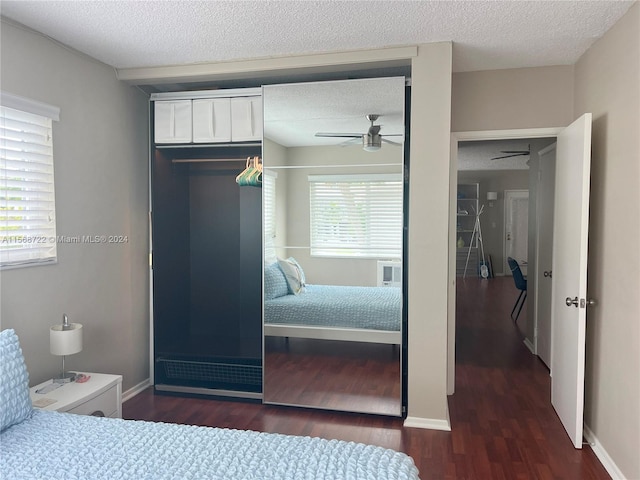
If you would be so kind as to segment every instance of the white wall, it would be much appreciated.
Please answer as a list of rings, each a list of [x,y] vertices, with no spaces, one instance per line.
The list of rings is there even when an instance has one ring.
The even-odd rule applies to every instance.
[[[58,244],[58,264],[2,271],[0,275],[1,311],[2,328],[14,328],[20,338],[32,385],[52,377],[60,368],[62,360],[49,354],[49,326],[60,322],[63,312],[68,314],[71,321],[84,324],[84,350],[67,358],[67,368],[124,375],[124,388],[128,389],[149,377],[148,240],[148,117],[147,96],[135,88],[116,80],[113,69],[88,57],[65,48],[38,34],[2,20],[1,80],[2,90],[61,107],[60,119],[53,127],[55,185],[58,235],[126,235],[129,242],[122,244]]]
[[[288,173],[286,169],[274,169],[271,171],[277,175],[276,182],[276,205],[275,209],[276,223],[276,238],[272,240],[274,247],[287,245],[287,207],[289,202],[287,196]],[[265,138],[263,144],[262,154],[263,156],[263,165],[268,171],[270,166],[282,166],[287,165],[287,149],[281,145],[275,142]],[[279,258],[286,258],[287,254],[286,250],[282,248],[278,248],[275,253]]]
[[[575,118],[587,111],[593,114],[588,292],[599,304],[587,311],[587,332],[585,422],[626,479],[640,478],[640,357],[640,248],[640,31],[640,4],[636,3],[620,21],[585,53],[575,66]]]
[[[409,195],[408,326],[408,415],[406,425],[449,429],[447,398],[447,341],[448,333],[447,314],[448,304],[447,300],[448,286],[454,279],[448,279],[448,238],[449,216],[449,165],[450,151],[452,46],[449,42],[419,46],[419,55],[412,60],[411,137],[410,149],[411,167]]]

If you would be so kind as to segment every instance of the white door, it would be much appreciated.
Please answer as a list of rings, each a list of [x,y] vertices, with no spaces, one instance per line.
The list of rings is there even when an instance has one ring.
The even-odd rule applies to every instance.
[[[536,289],[536,328],[537,332],[536,341],[536,353],[547,366],[551,367],[551,315],[553,230],[556,147],[555,143],[539,152],[539,175],[537,193],[537,248]]]
[[[582,448],[584,396],[584,382],[587,287],[587,253],[591,134],[592,116],[588,113],[578,119],[557,136],[554,219],[552,303],[551,396],[552,404],[576,448]]]
[[[505,274],[511,271],[506,259],[510,257],[516,260],[520,266],[523,275],[527,276],[528,242],[528,207],[529,195],[528,190],[505,190],[505,244],[504,269]]]

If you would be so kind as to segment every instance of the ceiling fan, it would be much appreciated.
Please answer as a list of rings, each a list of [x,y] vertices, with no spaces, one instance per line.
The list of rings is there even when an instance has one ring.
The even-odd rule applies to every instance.
[[[383,137],[398,136],[402,137],[402,134],[390,134],[386,135],[380,134],[381,125],[374,125],[374,122],[382,115],[376,114],[369,114],[365,116],[371,123],[371,125],[366,133],[325,133],[319,132],[314,135],[317,137],[325,137],[348,138],[350,139],[342,144],[344,146],[361,142],[362,141],[364,151],[376,151],[380,149],[382,142],[384,142],[395,145],[402,145],[400,143],[389,140]]]
[[[508,158],[520,156],[529,156],[530,154],[530,145],[528,145],[527,150],[500,151],[502,152],[501,153],[506,154],[506,155],[494,157],[490,160],[495,160]]]

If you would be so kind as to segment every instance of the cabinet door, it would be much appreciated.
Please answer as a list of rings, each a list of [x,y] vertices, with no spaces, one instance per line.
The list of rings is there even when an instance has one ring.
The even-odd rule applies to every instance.
[[[220,98],[218,99],[205,99],[193,100],[193,143],[210,143],[231,142],[231,105],[230,98]]]
[[[192,140],[192,100],[181,100],[177,101],[155,101],[155,110],[154,133],[155,143],[190,143]]]
[[[231,98],[232,137],[232,141],[236,142],[247,141],[262,141],[262,125],[263,121],[262,114],[262,96],[252,96],[250,97],[237,97]]]

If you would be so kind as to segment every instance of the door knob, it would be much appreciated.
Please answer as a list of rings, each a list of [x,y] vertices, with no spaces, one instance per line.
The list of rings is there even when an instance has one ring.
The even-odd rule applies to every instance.
[[[577,296],[573,299],[570,298],[572,297],[567,297],[565,301],[567,307],[568,305],[569,307],[573,305],[577,308],[579,305],[578,297]]]
[[[544,277],[547,277],[552,278],[552,271],[544,271],[543,273]]]

